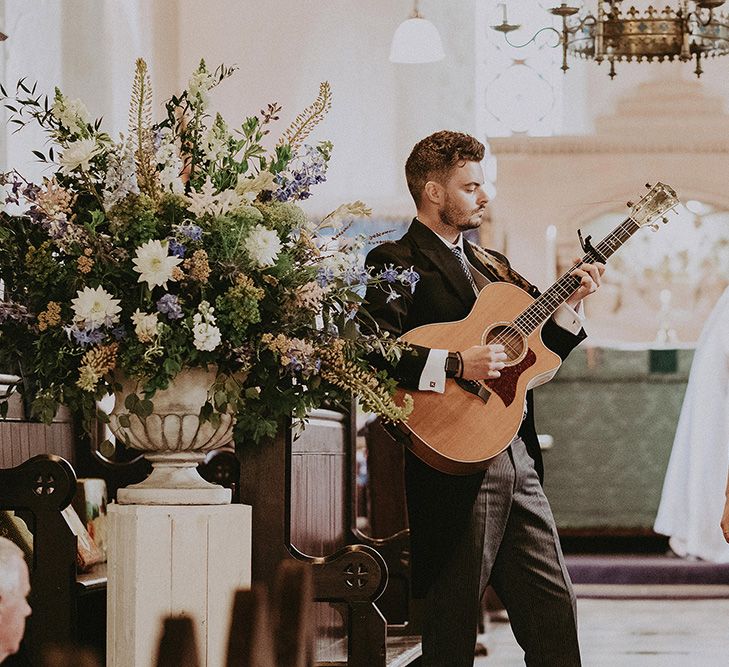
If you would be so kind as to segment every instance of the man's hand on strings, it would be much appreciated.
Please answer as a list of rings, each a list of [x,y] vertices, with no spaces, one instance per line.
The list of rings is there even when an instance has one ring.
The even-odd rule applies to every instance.
[[[461,357],[463,361],[463,367],[461,377],[468,380],[475,380],[492,379],[500,377],[500,371],[505,367],[505,363],[508,359],[504,346],[500,344],[482,345],[473,346],[461,352]]]

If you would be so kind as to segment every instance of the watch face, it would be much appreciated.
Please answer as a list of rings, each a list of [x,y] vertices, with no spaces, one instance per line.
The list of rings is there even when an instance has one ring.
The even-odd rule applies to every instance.
[[[446,373],[455,375],[458,371],[459,363],[458,357],[453,353],[449,353],[447,357],[446,356],[445,369]]]

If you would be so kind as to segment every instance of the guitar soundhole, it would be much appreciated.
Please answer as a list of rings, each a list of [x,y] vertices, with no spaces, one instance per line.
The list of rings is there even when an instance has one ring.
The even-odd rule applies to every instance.
[[[497,325],[486,332],[482,340],[482,345],[495,344],[503,344],[508,358],[507,364],[512,365],[522,360],[526,350],[525,341],[523,335],[510,325]]]

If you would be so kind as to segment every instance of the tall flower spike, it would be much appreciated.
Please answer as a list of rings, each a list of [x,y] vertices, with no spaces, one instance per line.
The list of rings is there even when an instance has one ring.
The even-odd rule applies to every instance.
[[[321,122],[331,108],[332,100],[331,86],[325,81],[320,84],[320,89],[319,94],[315,102],[298,115],[293,122],[285,132],[279,141],[279,145],[283,145],[288,144],[294,152],[296,151],[318,123]]]
[[[132,89],[129,117],[129,131],[134,143],[134,152],[137,174],[137,179],[140,190],[157,202],[158,196],[157,172],[154,159],[155,153],[152,132],[152,92],[150,79],[146,62],[141,58],[137,58],[135,73]]]

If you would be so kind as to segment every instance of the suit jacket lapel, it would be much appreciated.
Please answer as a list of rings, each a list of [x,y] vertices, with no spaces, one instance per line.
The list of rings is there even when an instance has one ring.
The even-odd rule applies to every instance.
[[[414,219],[409,231],[422,253],[429,258],[441,273],[446,283],[451,287],[454,294],[470,309],[475,301],[475,295],[472,287],[453,252],[449,249],[435,233],[418,220]]]

